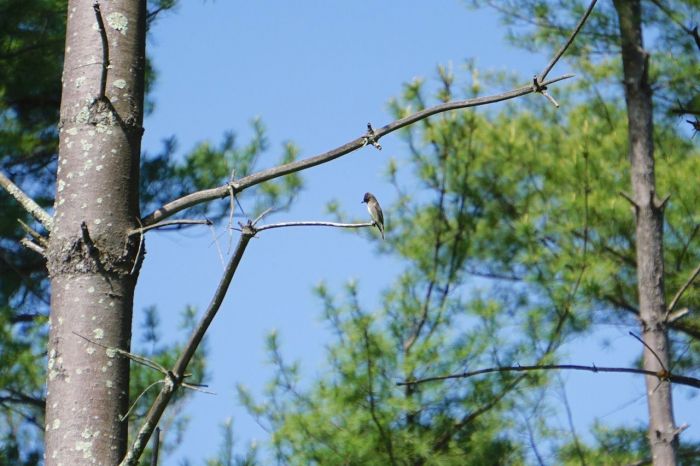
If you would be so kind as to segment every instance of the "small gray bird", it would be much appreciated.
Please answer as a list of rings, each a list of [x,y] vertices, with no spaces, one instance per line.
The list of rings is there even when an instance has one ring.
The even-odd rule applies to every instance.
[[[368,211],[374,223],[377,227],[381,234],[383,240],[384,238],[384,219],[382,210],[377,200],[373,194],[366,192],[364,196],[362,203],[366,203]]]

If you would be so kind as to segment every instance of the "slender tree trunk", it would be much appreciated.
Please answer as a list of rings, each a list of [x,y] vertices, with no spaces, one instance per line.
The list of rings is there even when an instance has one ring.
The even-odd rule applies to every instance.
[[[103,76],[105,52],[93,0],[70,0],[68,6],[67,32],[60,121],[60,141],[54,224],[47,253],[52,292],[48,352],[48,388],[46,408],[46,465],[117,464],[126,452],[127,424],[118,417],[126,412],[128,401],[129,367],[128,360],[86,340],[82,336],[102,345],[127,349],[130,343],[133,297],[138,269],[135,265],[138,238],[128,238],[127,231],[136,226],[139,215],[138,188],[140,146],[142,132],[145,56],[145,0],[111,0],[102,4],[101,12],[108,44],[109,66]]]
[[[652,90],[648,80],[648,55],[643,46],[640,0],[614,0],[620,30],[625,94],[627,106],[629,151],[633,197],[636,207],[636,245],[639,310],[644,342],[654,351],[644,348],[643,365],[645,369],[659,372],[669,367],[669,343],[664,319],[666,309],[664,285],[663,238],[663,208],[656,195],[654,164]],[[667,466],[676,465],[677,436],[673,413],[671,384],[664,382],[653,376],[645,376],[649,417],[649,435],[653,464]]]

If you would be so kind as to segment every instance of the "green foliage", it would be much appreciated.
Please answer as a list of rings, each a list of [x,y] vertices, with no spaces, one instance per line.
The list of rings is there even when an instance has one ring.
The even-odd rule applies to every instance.
[[[621,65],[617,16],[611,2],[598,2],[593,14],[565,57],[581,77],[574,87],[573,102],[585,102],[566,116],[574,123],[587,124],[594,134],[587,148],[591,186],[589,197],[589,261],[580,286],[581,294],[589,299],[592,322],[625,322],[624,315],[635,316],[637,312],[636,257],[632,207],[619,197],[614,202],[615,193],[627,191],[628,163],[622,156],[627,153],[627,141],[621,137],[614,143],[604,128],[590,125],[593,117],[613,128],[621,136],[627,115],[621,102]],[[699,168],[699,151],[684,120],[692,120],[700,111],[698,77],[700,50],[692,29],[698,5],[696,0],[673,0],[660,2],[642,2],[642,22],[645,50],[649,58],[649,79],[653,90],[657,197],[671,196],[664,212],[664,245],[666,302],[670,303],[700,260],[697,244],[698,220],[696,209],[698,194],[689,175]],[[497,10],[508,27],[510,37],[516,45],[541,51],[558,49],[587,4],[587,0],[519,0],[507,1],[473,0],[472,5],[487,5]],[[699,360],[700,317],[693,313],[670,323],[672,371],[692,371],[697,369]],[[620,455],[624,455],[625,428],[617,430],[595,429],[596,440],[601,447],[586,450],[600,456],[587,462],[597,464],[621,464],[644,457],[642,449],[627,444],[627,458],[608,462],[600,460],[607,454],[607,445],[623,438]],[[685,293],[675,309],[696,308],[699,298],[697,285],[692,285]],[[571,140],[584,141],[578,132],[570,132]],[[618,166],[608,163],[613,154],[619,162]],[[610,144],[607,151],[600,151],[602,144]],[[552,216],[560,219],[564,212],[558,211]]]
[[[58,123],[65,34],[66,0],[6,0],[0,4],[0,169],[48,210],[53,202],[58,144]],[[43,258],[19,245],[19,241],[26,233],[16,220],[19,219],[45,233],[4,190],[0,190],[0,202],[3,214],[0,220],[0,372],[0,445],[4,445],[0,458],[13,458],[11,463],[40,457],[42,448],[45,358],[46,318],[48,314],[48,282]],[[217,147],[204,142],[188,153],[179,156],[175,137],[164,140],[162,151],[154,154],[143,154],[140,181],[142,209],[146,212],[187,193],[224,184],[233,176],[240,177],[251,173],[267,145],[262,124],[256,120],[253,124],[254,136],[243,148],[238,146],[232,133],[226,135]],[[299,175],[291,175],[280,180],[271,181],[245,194],[254,200],[249,216],[268,207],[287,208],[302,186]],[[180,346],[174,345],[157,348],[158,334],[152,333],[152,352],[147,354],[168,368]],[[134,365],[131,393],[137,395],[156,380],[156,374]],[[176,8],[177,0],[148,0],[148,23],[149,27],[163,12]],[[226,201],[188,213],[204,215],[215,221],[226,217],[233,204]],[[135,407],[136,418],[141,416],[156,390],[151,388]],[[283,148],[281,160],[287,162],[295,160],[297,149],[289,142]],[[153,89],[157,73],[147,61],[146,84],[147,92]],[[193,376],[196,381],[204,374],[201,357],[193,366]],[[147,95],[146,112],[152,111],[155,104]],[[158,326],[153,320],[145,325],[152,330]],[[171,418],[167,422],[183,424],[183,420]],[[181,407],[184,398],[176,403]]]
[[[221,424],[222,441],[219,452],[216,458],[207,460],[206,465],[209,466],[255,466],[259,464],[257,457],[257,446],[254,444],[249,446],[244,455],[236,455],[234,452],[234,435],[233,420],[229,418]]]
[[[650,456],[649,448],[644,427],[628,428],[622,428],[610,429],[600,424],[596,424],[592,430],[596,445],[592,447],[578,445],[571,443],[563,446],[558,452],[558,462],[563,465],[586,464],[607,465],[630,464]]]
[[[697,70],[700,65],[700,46],[695,41],[692,30],[699,6],[697,0],[666,0],[662,2],[643,2],[642,15],[645,38],[645,49],[650,55],[650,76],[654,92],[654,102],[657,116],[661,118],[674,118],[682,114],[697,115],[700,110],[700,87]],[[503,22],[508,27],[508,36],[513,44],[534,51],[552,53],[562,45],[590,2],[589,0],[469,0],[468,4],[479,7],[489,6],[499,13]],[[565,57],[586,79],[580,80],[580,86],[593,94],[608,91],[607,86],[618,86],[621,67],[619,55],[619,34],[616,14],[612,2],[598,2],[592,14]]]
[[[275,371],[263,401],[257,401],[242,387],[238,390],[242,404],[273,433],[272,448],[280,464],[516,464],[526,462],[530,453],[520,442],[518,432],[537,424],[534,441],[556,446],[566,441],[548,425],[549,406],[531,395],[548,387],[547,373],[523,377],[506,374],[398,389],[394,382],[491,366],[557,362],[561,344],[598,323],[631,323],[636,309],[636,283],[633,211],[620,192],[628,187],[626,114],[619,98],[582,100],[562,89],[556,94],[563,107],[558,110],[537,95],[491,112],[462,111],[434,117],[404,130],[410,161],[390,161],[386,176],[396,190],[396,202],[386,210],[392,227],[381,249],[401,259],[406,266],[383,296],[378,312],[368,312],[358,300],[357,283],[349,283],[342,303],[322,284],[316,289],[334,340],[327,349],[328,370],[310,385],[300,383],[300,367],[283,359],[276,334],[269,337],[268,348]],[[692,177],[700,168],[700,151],[672,123],[662,119],[654,136],[659,152],[657,182],[660,192],[673,194],[666,208],[666,261],[677,266],[668,270],[669,299],[700,260],[700,250],[692,241],[699,223],[691,207],[700,201]],[[692,338],[700,321],[695,315],[677,323],[679,345],[675,360],[688,367],[698,358]],[[403,98],[390,104],[397,118],[430,105],[422,80],[407,84]],[[441,67],[434,101],[463,98],[449,70]],[[620,458],[639,459],[644,450],[619,440]],[[466,66],[473,79],[463,85],[469,97],[482,90],[475,68]],[[697,289],[684,296],[684,305],[695,306]],[[612,442],[617,437],[602,429],[599,439]],[[512,412],[533,412],[531,418],[513,419]],[[340,206],[333,202],[328,209],[342,218]],[[591,457],[596,465],[594,447],[583,447]]]
[[[573,442],[564,445],[557,451],[557,464],[568,465],[592,464],[604,466],[610,466],[626,464],[642,464],[640,461],[645,461],[643,464],[651,464],[651,455],[645,425],[625,427],[610,428],[597,422],[592,429],[592,434],[594,438],[594,446],[577,444]],[[700,465],[700,445],[696,442],[688,442],[678,451],[678,457],[682,464],[688,466]]]

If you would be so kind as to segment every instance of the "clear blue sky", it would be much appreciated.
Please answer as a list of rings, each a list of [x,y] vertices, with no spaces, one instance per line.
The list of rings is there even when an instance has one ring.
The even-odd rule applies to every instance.
[[[260,166],[272,166],[280,155],[283,141],[293,140],[306,157],[333,148],[362,134],[368,121],[378,127],[390,121],[386,102],[400,93],[402,84],[416,77],[434,78],[435,65],[451,62],[458,73],[466,59],[475,59],[480,69],[516,71],[526,83],[547,61],[546,57],[533,55],[507,45],[503,28],[491,10],[473,11],[457,0],[384,2],[358,1],[227,1],[205,2],[189,0],[157,22],[147,49],[159,73],[155,91],[156,111],[146,119],[145,150],[155,152],[163,138],[176,134],[182,153],[205,139],[217,144],[226,130],[234,130],[244,143],[250,135],[248,120],[260,116],[267,127],[272,148]],[[377,254],[374,242],[338,229],[274,229],[251,243],[209,335],[211,386],[218,396],[196,394],[186,410],[191,419],[190,428],[168,465],[186,457],[198,464],[219,449],[219,424],[232,415],[238,444],[265,439],[265,434],[235,401],[234,384],[243,383],[258,395],[271,373],[264,350],[264,335],[276,328],[288,359],[300,358],[309,379],[323,370],[324,345],[329,339],[320,318],[321,307],[311,293],[312,286],[324,279],[336,293],[347,279],[356,278],[360,284],[362,304],[368,309],[377,309],[380,293],[401,269],[395,259]],[[136,329],[143,318],[142,308],[157,304],[167,338],[172,338],[181,309],[189,303],[201,311],[207,304],[223,270],[209,231],[188,230],[184,233],[149,233],[148,252],[136,294]],[[372,191],[388,205],[393,194],[383,175],[389,157],[405,158],[405,148],[396,134],[382,139],[383,152],[368,148],[304,173],[306,188],[290,212],[276,216],[275,221],[326,219],[325,204],[336,198],[348,213],[361,218],[366,212],[360,202],[365,191]],[[643,379],[617,375],[563,374],[578,433],[585,434],[595,417],[611,423],[646,419]],[[637,355],[638,347],[627,335],[628,328],[612,327],[569,345],[572,363],[626,366]],[[698,414],[692,420],[687,391],[676,391],[677,422],[692,424],[685,434],[698,439]],[[225,233],[220,239],[223,250],[228,246]]]

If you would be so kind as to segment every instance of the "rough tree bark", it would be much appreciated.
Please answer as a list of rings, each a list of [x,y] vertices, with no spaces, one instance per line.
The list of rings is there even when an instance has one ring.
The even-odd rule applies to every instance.
[[[133,296],[138,270],[135,266],[138,238],[129,239],[126,231],[137,226],[139,216],[138,189],[140,147],[142,127],[145,62],[146,0],[112,0],[102,5],[101,13],[93,9],[93,0],[70,0],[68,6],[67,33],[60,119],[60,139],[55,214],[47,255],[52,290],[48,355],[48,388],[46,408],[46,465],[118,464],[126,451],[127,424],[118,417],[126,411],[128,401],[129,361],[85,340],[80,335],[105,345],[129,350]],[[97,17],[102,17],[108,46],[106,51]],[[107,58],[109,67],[102,67]]]
[[[663,204],[656,195],[654,163],[652,91],[648,79],[649,57],[643,46],[640,0],[615,0],[621,39],[624,85],[628,118],[628,134],[631,177],[636,214],[636,244],[639,311],[644,341],[653,352],[644,347],[643,362],[644,369],[659,372],[669,367],[669,344],[665,319],[666,308],[664,286],[663,239]],[[652,376],[645,376],[649,417],[649,438],[654,465],[672,466],[676,464],[677,434],[673,413],[671,384]]]

